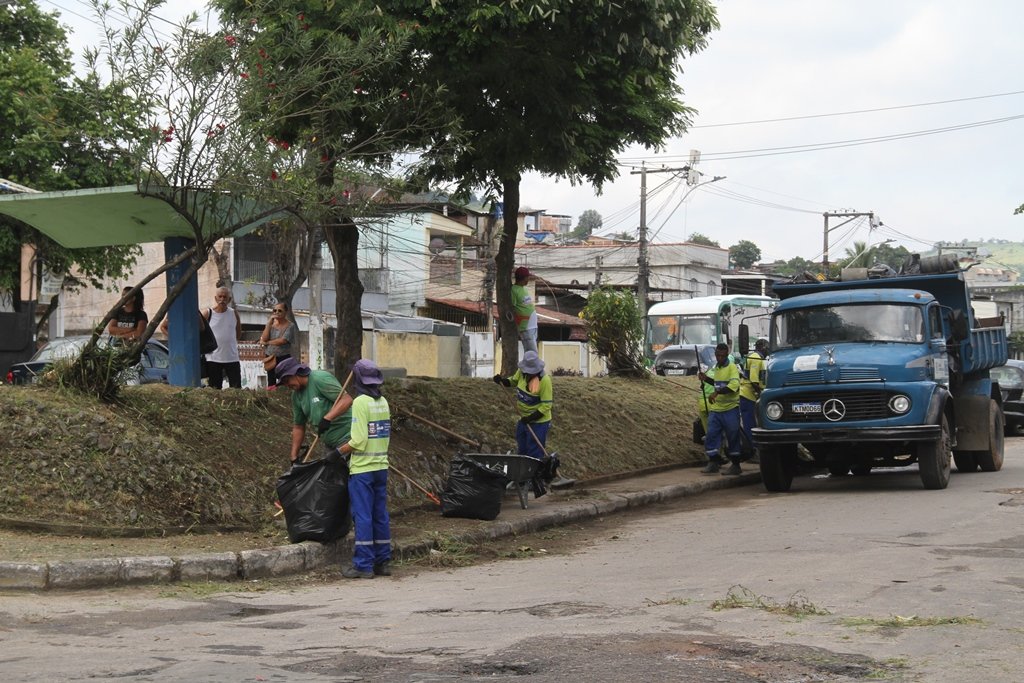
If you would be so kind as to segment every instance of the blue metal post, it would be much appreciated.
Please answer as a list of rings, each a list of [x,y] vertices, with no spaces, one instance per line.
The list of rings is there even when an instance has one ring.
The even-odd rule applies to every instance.
[[[200,369],[198,313],[198,280],[193,276],[168,311],[168,345],[170,353],[169,384],[175,386],[199,387],[201,382]],[[169,261],[194,245],[194,241],[185,238],[172,237],[164,240],[165,258]],[[168,292],[183,278],[190,265],[187,261],[166,272],[166,285]]]

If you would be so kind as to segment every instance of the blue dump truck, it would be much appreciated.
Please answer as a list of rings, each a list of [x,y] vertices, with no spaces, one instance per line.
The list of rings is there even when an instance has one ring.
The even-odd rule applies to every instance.
[[[772,315],[767,379],[758,403],[758,426],[752,430],[765,487],[770,491],[789,491],[794,476],[806,466],[827,468],[832,475],[866,475],[875,467],[907,466],[917,463],[924,489],[944,489],[949,483],[952,459],[959,472],[998,471],[1003,463],[1004,420],[999,385],[990,378],[989,369],[1006,363],[1008,346],[1002,318],[976,319],[962,272],[952,257],[915,258],[912,273],[873,278],[863,269],[842,275],[841,280],[780,284],[774,288],[781,301]],[[747,336],[741,329],[741,346]]]

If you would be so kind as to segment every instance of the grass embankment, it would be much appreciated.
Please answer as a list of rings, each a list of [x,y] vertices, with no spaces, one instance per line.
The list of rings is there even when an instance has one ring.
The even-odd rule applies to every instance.
[[[0,486],[0,514],[4,525],[99,534],[171,533],[188,529],[255,529],[266,525],[274,498],[274,482],[286,467],[290,438],[289,392],[215,391],[158,386],[126,387],[118,404],[108,405],[52,388],[1,386],[0,391],[0,462],[6,475]],[[700,450],[690,442],[690,427],[695,414],[695,391],[658,379],[641,380],[557,377],[555,381],[555,420],[547,445],[560,456],[566,476],[584,479],[671,464],[693,464],[701,460]],[[391,452],[394,463],[426,488],[441,491],[451,456],[458,452],[504,452],[514,449],[513,393],[487,380],[414,378],[389,381],[384,387],[395,416]],[[391,477],[392,506],[397,509],[422,504],[423,496],[405,478]],[[407,410],[481,444],[479,449],[403,415]],[[692,377],[673,380],[695,388]]]

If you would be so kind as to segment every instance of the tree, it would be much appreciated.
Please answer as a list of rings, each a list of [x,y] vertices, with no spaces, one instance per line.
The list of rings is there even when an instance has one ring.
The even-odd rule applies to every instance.
[[[137,131],[135,97],[115,84],[103,84],[91,77],[72,78],[71,58],[65,33],[53,14],[45,14],[30,0],[13,10],[0,10],[0,106],[4,123],[0,141],[0,165],[6,178],[41,191],[78,189],[123,184],[133,180],[133,170],[116,141]],[[135,245],[69,250],[22,222],[0,216],[0,291],[16,291],[21,280],[20,258],[23,245],[33,245],[36,268],[32,274],[38,285],[43,269],[65,277],[64,290],[74,291],[87,284],[102,288],[111,280],[126,277],[140,251]],[[58,298],[54,296],[38,322],[37,334],[55,308]],[[13,297],[16,310],[22,303]]]
[[[737,243],[729,248],[729,256],[732,263],[735,268],[746,269],[750,268],[761,259],[761,251],[753,242],[746,240],[741,240]]]
[[[571,233],[571,236],[578,239],[583,239],[590,236],[601,229],[603,222],[602,216],[596,210],[588,209],[583,212],[580,216],[577,224]]]
[[[844,258],[840,262],[841,267],[847,268],[858,267],[869,268],[877,264],[885,264],[898,271],[909,255],[909,251],[904,246],[892,247],[887,243],[882,243],[869,247],[866,242],[855,241],[852,246],[845,249]]]
[[[720,247],[719,243],[699,232],[693,232],[687,239],[689,242],[702,245],[716,247]]]
[[[794,276],[807,272],[816,273],[820,265],[810,261],[802,257],[795,257],[786,261],[784,265],[775,268],[775,273],[779,275],[788,276]]]
[[[616,156],[631,143],[653,148],[685,130],[693,111],[681,102],[682,91],[676,80],[678,60],[705,47],[707,35],[718,26],[714,7],[706,0],[637,0],[626,4],[605,0],[535,0],[517,3],[504,0],[455,0],[427,3],[420,0],[377,1],[382,13],[391,13],[419,27],[412,40],[422,61],[421,79],[448,87],[448,104],[462,117],[461,128],[467,138],[465,145],[426,152],[428,179],[455,182],[463,195],[476,188],[503,202],[503,224],[497,240],[496,287],[504,372],[511,375],[517,356],[515,325],[511,313],[511,284],[520,205],[520,180],[527,170],[567,178],[573,183],[590,182],[599,192],[603,183],[618,176]]]
[[[358,276],[359,221],[383,213],[388,199],[399,194],[418,167],[408,161],[428,144],[438,150],[461,141],[450,125],[457,113],[447,100],[446,87],[417,78],[424,57],[410,40],[419,27],[389,13],[388,4],[354,0],[313,4],[299,0],[215,0],[215,5],[223,11],[230,36],[249,47],[249,96],[242,105],[248,121],[273,139],[293,147],[304,162],[294,175],[301,178],[313,200],[305,203],[310,229],[324,236],[335,260],[337,329],[335,367],[345,369],[361,357],[362,339],[361,295],[364,290]],[[283,73],[288,74],[291,96],[282,96]],[[264,104],[271,87],[277,89],[269,109]],[[396,175],[393,162],[400,157],[406,166]],[[319,249],[319,236],[302,243]]]

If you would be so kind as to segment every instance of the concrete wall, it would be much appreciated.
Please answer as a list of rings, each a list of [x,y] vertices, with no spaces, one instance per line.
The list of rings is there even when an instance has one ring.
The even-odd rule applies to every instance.
[[[364,335],[364,356],[373,359],[380,367],[397,368],[405,368],[408,376],[447,377],[458,377],[461,373],[461,336],[446,337],[417,333],[373,331],[373,338],[369,339],[371,333]]]
[[[558,369],[570,370],[576,372],[582,372],[583,376],[592,377],[607,373],[607,366],[603,359],[590,353],[588,344],[580,342],[542,342],[538,342],[538,352],[545,365],[546,372],[552,373]],[[501,344],[496,345],[494,362],[495,372],[499,371],[501,367]],[[521,344],[519,348],[520,358],[522,354]]]

